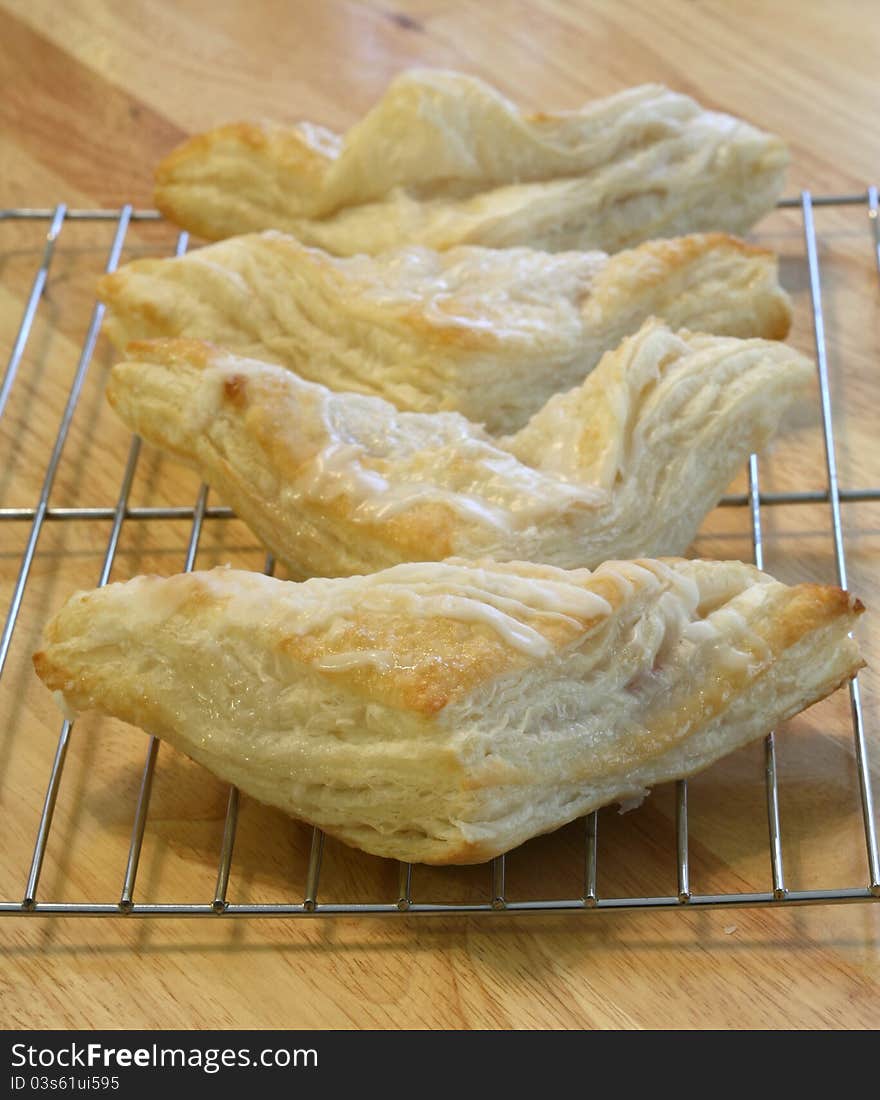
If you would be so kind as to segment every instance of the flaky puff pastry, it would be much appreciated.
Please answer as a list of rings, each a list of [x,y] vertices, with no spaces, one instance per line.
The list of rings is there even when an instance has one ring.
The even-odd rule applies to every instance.
[[[296,584],[227,569],[162,578],[145,577],[74,596],[49,624],[35,670],[69,712],[93,709],[148,729],[245,792],[374,854],[427,863],[481,862],[612,801],[639,799],[655,784],[691,775],[831,692],[860,668],[859,648],[848,634],[862,606],[840,589],[808,585],[788,587],[740,562],[640,560],[568,572],[540,565],[450,562],[399,566],[374,575]]]
[[[99,280],[99,296],[110,308],[106,328],[118,348],[140,339],[183,337],[210,340],[239,354],[278,363],[332,389],[377,395],[408,411],[456,410],[495,433],[516,431],[554,394],[581,382],[602,356],[651,316],[662,317],[670,326],[739,337],[784,338],[790,326],[790,301],[778,283],[775,256],[723,234],[707,234],[647,243],[611,257],[601,253],[548,253],[525,249],[495,250],[463,246],[443,253],[412,246],[375,257],[336,258],[276,232],[229,239],[178,258],[137,260]]]
[[[380,102],[342,138],[321,126],[242,123],[224,126],[187,141],[158,165],[155,203],[170,219],[205,238],[216,239],[266,229],[284,230],[338,255],[379,252],[408,242],[443,249],[464,243],[501,247],[528,245],[550,251],[596,248],[612,252],[652,238],[710,229],[742,234],[772,208],[780,194],[788,155],[781,140],[731,116],[705,110],[690,98],[654,84],[637,87],[570,112],[527,115],[481,80],[460,73],[417,69],[395,78]]]
[[[682,553],[749,454],[763,446],[813,371],[802,355],[779,343],[672,332],[659,322],[650,322],[606,357],[580,387],[552,398],[520,432],[497,440],[457,413],[404,413],[379,398],[330,391],[279,367],[248,360],[197,341],[157,341],[131,346],[131,359],[114,367],[107,391],[111,404],[134,431],[194,466],[277,556],[299,576],[331,576],[373,571],[404,561],[438,560],[454,555],[544,562],[563,567],[594,566],[609,558]]]

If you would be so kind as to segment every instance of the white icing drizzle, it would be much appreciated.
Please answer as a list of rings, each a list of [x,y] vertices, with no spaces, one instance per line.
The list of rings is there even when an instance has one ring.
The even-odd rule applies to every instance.
[[[635,562],[619,562],[613,561],[604,563],[597,568],[595,575],[600,576],[613,582],[622,600],[626,600],[632,597],[636,590],[636,584],[649,591],[656,590],[660,583],[659,572],[667,568],[658,562],[652,562],[653,569],[649,569]]]
[[[699,586],[695,578],[662,562],[652,562],[649,570],[635,563],[605,563],[596,573],[614,578],[625,598],[634,592],[632,581],[639,573],[646,578],[653,574],[654,582],[666,581],[670,587],[656,599],[655,607],[663,623],[663,640],[655,656],[660,669],[642,672],[628,686],[628,690],[637,694],[656,691],[662,685],[663,669],[680,645],[711,652],[713,661],[725,669],[735,671],[749,668],[764,659],[767,652],[766,644],[750,629],[746,616],[749,611],[758,607],[765,597],[760,583],[735,595],[736,608],[728,604],[716,609],[706,618],[697,618],[700,599]]]
[[[553,648],[545,637],[535,629],[501,610],[491,602],[481,602],[476,599],[449,594],[417,596],[409,610],[415,618],[442,618],[464,623],[488,626],[511,648],[531,657],[540,658],[547,657]]]
[[[333,261],[346,277],[359,283],[363,298],[375,306],[403,311],[415,308],[425,320],[442,328],[455,328],[491,334],[500,339],[513,337],[518,333],[541,331],[557,341],[566,330],[572,339],[582,327],[581,305],[595,278],[609,260],[602,252],[545,254],[526,248],[513,248],[502,251],[464,246],[440,253],[420,246],[410,246],[376,257],[361,255]]]
[[[288,589],[279,582],[254,574],[235,573],[238,584],[230,586],[228,574],[219,571],[197,574],[200,582],[215,589],[217,596],[227,601],[227,614],[234,620],[239,614],[251,622],[257,613],[268,628],[301,635],[328,630],[338,637],[344,622],[366,614],[401,614],[414,619],[437,618],[487,627],[513,650],[538,659],[548,656],[553,648],[539,629],[542,622],[563,621],[576,627],[611,614],[611,605],[597,593],[565,580],[526,577],[484,568],[441,563],[409,563],[370,576],[347,579],[314,578]],[[163,592],[166,611],[173,611],[179,600],[174,592]],[[370,654],[363,661],[381,661],[374,650],[351,651]]]
[[[487,628],[512,650],[537,661],[549,657],[555,648],[545,635],[552,624],[566,624],[573,628],[572,642],[613,613],[611,604],[590,588],[592,575],[587,571],[542,570],[542,575],[529,576],[526,566],[495,566],[491,563],[406,563],[373,575],[341,579],[317,578],[298,584],[226,569],[166,579],[139,578],[127,583],[150,588],[141,601],[144,627],[173,615],[192,598],[194,581],[203,586],[222,604],[229,623],[262,621],[267,631],[289,636],[324,632],[328,644],[342,642],[341,652],[320,656],[315,667],[330,672],[370,666],[382,672],[394,667],[394,652],[343,642],[349,624],[376,616],[397,616],[406,620],[439,619]],[[747,588],[705,619],[694,618],[699,602],[699,584],[683,571],[659,562],[605,564],[598,573],[616,582],[624,599],[654,595],[650,602],[662,622],[663,640],[657,653],[659,670],[645,670],[628,686],[635,694],[663,690],[665,660],[681,644],[703,652],[722,668],[742,669],[763,661],[767,646],[749,627],[749,611],[765,597],[764,584]],[[678,652],[674,660],[692,661],[698,655]],[[105,592],[108,599],[118,586],[111,585]],[[66,703],[60,694],[56,697],[63,710]]]
[[[673,586],[685,604],[688,616],[691,617],[696,614],[701,598],[700,590],[695,578],[679,570],[670,568],[660,562],[661,567],[671,579]]]
[[[536,658],[546,657],[553,648],[540,631],[522,619],[538,615],[578,625],[578,619],[590,620],[611,614],[611,606],[600,596],[576,585],[440,564],[416,564],[398,566],[371,577],[358,578],[357,594],[338,591],[338,602],[325,590],[312,608],[303,609],[294,627],[297,633],[306,633],[323,629],[348,608],[374,613],[402,613],[414,619],[441,618],[488,627],[513,649]],[[307,581],[302,588],[316,585],[316,581]]]
[[[323,671],[345,671],[364,666],[372,666],[382,673],[394,668],[394,656],[391,651],[385,650],[369,649],[371,650],[347,651],[327,655],[315,662],[315,667]]]
[[[401,459],[392,482],[370,466],[371,457],[365,447],[355,444],[341,444],[335,439],[311,460],[291,488],[291,495],[320,500],[346,495],[355,502],[351,517],[377,523],[421,504],[442,504],[463,518],[508,534],[535,525],[573,506],[600,507],[607,501],[607,493],[592,486],[569,484],[523,464],[491,444],[472,439],[442,447],[429,447],[419,454]],[[479,489],[479,494],[467,490],[472,484]]]
[[[702,644],[716,641],[719,635],[716,626],[708,619],[694,621],[688,624],[685,628],[682,634],[683,639],[694,644]]]
[[[371,499],[362,500],[354,509],[352,514],[354,518],[364,518],[374,522],[380,522],[419,504],[444,504],[463,518],[509,533],[512,526],[510,514],[499,508],[492,507],[482,500],[471,495],[439,491],[432,485],[416,485],[403,483],[390,488],[382,494],[381,500]]]
[[[707,618],[690,622],[682,632],[682,639],[695,646],[711,648],[715,659],[721,666],[733,671],[744,669],[764,659],[767,652],[767,645],[749,626],[743,611],[760,603],[764,596],[761,585],[757,585],[736,595],[735,599],[740,608],[725,605],[716,609]]]
[[[749,630],[746,620],[740,612],[728,604],[715,610],[710,616],[711,623],[720,634],[725,635],[748,634]]]
[[[336,441],[322,449],[298,476],[294,485],[287,492],[293,498],[304,496],[332,500],[344,495],[367,498],[391,493],[391,487],[388,481],[375,471],[365,469],[360,459],[364,449],[355,444]]]
[[[609,494],[596,486],[569,483],[553,474],[525,465],[458,414],[400,414],[382,399],[350,394],[341,397],[317,384],[305,382],[281,368],[223,356],[204,372],[202,384],[189,417],[193,433],[210,433],[223,405],[224,383],[231,375],[269,379],[280,372],[286,385],[278,398],[289,417],[280,417],[277,431],[289,433],[293,452],[303,448],[303,435],[323,441],[316,451],[301,464],[292,478],[288,470],[276,472],[283,507],[294,508],[303,501],[328,502],[345,496],[351,503],[350,514],[355,521],[380,522],[420,505],[435,504],[446,506],[461,518],[504,535],[535,527],[574,507],[594,509],[606,505]]]
[[[733,671],[740,670],[745,670],[756,663],[753,656],[731,645],[719,645],[716,651],[719,663],[729,670]]]

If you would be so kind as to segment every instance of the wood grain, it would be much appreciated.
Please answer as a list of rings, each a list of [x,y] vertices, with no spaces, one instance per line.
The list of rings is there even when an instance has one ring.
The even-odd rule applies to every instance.
[[[659,80],[783,135],[793,150],[788,193],[863,190],[880,162],[876,73],[880,26],[870,2],[614,2],[410,0],[398,3],[165,0],[129,2],[0,0],[0,205],[149,206],[152,164],[186,134],[235,117],[308,117],[342,130],[364,112],[400,68],[422,63],[474,71],[529,107],[567,107],[639,82]],[[306,921],[3,919],[0,923],[0,1019],[5,1027],[183,1027],[874,1028],[880,1006],[880,906],[867,904],[800,909],[594,913],[572,916]],[[73,589],[95,585],[110,524],[49,522],[43,528],[0,694],[0,898],[20,898],[60,721],[53,704],[31,673],[29,658],[47,617]],[[34,507],[72,377],[114,227],[71,223],[65,227],[0,436],[0,507]],[[778,731],[785,870],[792,889],[861,885],[867,877],[847,695],[842,691]],[[86,718],[74,730],[40,888],[43,900],[115,900],[119,894],[147,738],[117,723]],[[877,440],[878,283],[864,209],[817,211],[841,483],[850,488],[880,485]],[[223,785],[166,747],[161,747],[136,893],[141,901],[204,901],[212,896],[227,796]],[[769,888],[762,748],[754,745],[690,783],[692,885],[699,893]],[[113,505],[130,441],[102,399],[111,350],[101,341],[90,367],[52,493],[52,505]],[[666,787],[633,814],[600,814],[599,889],[606,896],[675,891],[674,792]],[[273,811],[244,799],[229,891],[237,902],[301,899],[311,833]],[[835,580],[828,507],[820,505],[764,508],[767,567],[785,580]],[[510,855],[507,893],[514,898],[571,897],[582,888],[583,823],[575,823]],[[824,459],[815,391],[761,463],[762,488],[769,491],[825,487]],[[45,224],[0,223],[0,348],[10,349],[42,248]],[[187,523],[126,522],[112,577],[178,570],[184,561]],[[797,303],[793,343],[812,355],[808,280],[799,213],[781,210],[764,221],[754,237],[780,251],[783,279]],[[384,900],[395,894],[396,868],[328,842],[321,899]],[[848,504],[843,509],[851,587],[871,608],[880,575],[880,504]],[[196,478],[145,447],[138,466],[131,503],[192,505]],[[262,568],[263,552],[241,523],[208,521],[197,561]],[[725,507],[709,516],[693,550],[714,558],[751,556],[748,511]],[[415,869],[413,888],[420,900],[486,899],[489,871]],[[863,635],[868,666],[862,681],[874,772],[880,762],[880,632],[869,612]],[[0,595],[10,598],[29,530],[26,523],[0,525]],[[137,224],[129,234],[126,256],[170,252],[175,236],[170,226]]]

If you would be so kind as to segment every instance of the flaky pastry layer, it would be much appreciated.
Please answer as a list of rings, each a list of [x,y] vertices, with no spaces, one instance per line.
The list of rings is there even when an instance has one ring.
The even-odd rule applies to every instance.
[[[169,155],[157,168],[155,200],[161,210],[180,225],[210,240],[266,229],[280,229],[336,254],[376,253],[409,242],[442,249],[465,243],[501,247],[528,245],[550,251],[597,248],[612,252],[651,238],[704,230],[743,233],[772,207],[780,194],[788,156],[782,141],[730,116],[702,109],[693,99],[656,85],[640,86],[566,113],[527,115],[482,81],[460,73],[417,69],[395,78],[378,104],[343,138],[315,124],[237,123],[196,136]]]
[[[374,257],[336,258],[281,233],[265,232],[227,240],[174,259],[138,259],[99,280],[99,296],[110,309],[105,328],[119,349],[134,340],[175,337],[209,340],[244,356],[277,363],[329,388],[379,396],[406,411],[456,410],[495,433],[516,431],[553,395],[581,382],[601,357],[651,316],[661,317],[672,327],[740,337],[785,338],[790,325],[791,303],[779,285],[774,254],[720,233],[649,242],[611,257],[601,253],[548,253],[522,248],[502,250],[463,246],[441,253],[415,245]]]
[[[594,573],[518,563],[453,562],[403,565],[371,576],[293,583],[227,569],[166,578],[144,577],[73,596],[49,624],[34,667],[69,712],[93,709],[150,730],[243,791],[370,852],[403,860],[436,863],[480,862],[612,801],[640,798],[655,784],[692,774],[826,695],[858,670],[861,660],[850,632],[862,605],[839,589],[808,585],[788,587],[740,562],[644,561],[606,563]]]
[[[457,413],[405,413],[379,398],[331,391],[281,368],[241,358],[204,343],[178,340],[131,345],[129,360],[114,367],[107,391],[109,401],[133,430],[196,468],[277,556],[299,576],[331,576],[373,571],[404,561],[438,560],[453,555],[547,562],[562,567],[594,566],[608,559],[682,553],[749,454],[762,448],[813,372],[804,357],[779,343],[672,332],[659,322],[650,322],[606,356],[580,387],[552,398],[519,433],[495,439]]]

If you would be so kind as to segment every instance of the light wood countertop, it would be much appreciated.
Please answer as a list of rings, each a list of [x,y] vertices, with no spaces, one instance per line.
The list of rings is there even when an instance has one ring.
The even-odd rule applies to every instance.
[[[425,64],[472,71],[530,108],[565,108],[640,82],[660,81],[784,136],[793,151],[787,194],[861,192],[880,177],[879,19],[871,2],[634,0],[614,2],[402,0],[398,3],[166,0],[128,2],[0,0],[0,206],[149,207],[154,162],[189,133],[232,119],[307,117],[342,130],[364,112],[400,68]],[[5,1027],[435,1027],[689,1028],[876,1027],[880,1004],[880,903],[791,908],[687,910],[475,917],[292,920],[4,918],[0,922],[0,1019]],[[0,901],[21,898],[59,727],[58,713],[29,667],[44,621],[72,590],[96,584],[110,528],[106,520],[44,523],[0,691]],[[93,306],[93,282],[106,260],[114,224],[66,223],[0,433],[0,507],[34,508]],[[867,874],[847,692],[842,691],[779,730],[777,744],[786,878],[792,890],[865,885]],[[74,728],[40,886],[40,899],[113,901],[119,896],[147,738],[116,723],[86,718]],[[878,281],[865,207],[816,210],[841,486],[850,489],[880,486]],[[138,901],[211,901],[227,796],[225,786],[165,746],[159,755],[136,891]],[[690,783],[692,889],[700,893],[769,889],[770,880],[761,744],[721,763]],[[101,396],[113,352],[101,339],[89,368],[49,503],[113,507],[130,441]],[[635,813],[599,817],[599,891],[605,896],[675,893],[675,790],[661,788]],[[228,896],[237,901],[300,901],[312,831],[244,799]],[[876,787],[880,762],[879,503],[850,503],[843,510],[850,587],[869,607],[862,635],[869,667],[860,677]],[[766,567],[784,580],[836,580],[828,504],[764,507]],[[508,858],[509,897],[575,897],[582,886],[583,822],[528,844]],[[768,492],[826,488],[816,391],[761,462],[761,487]],[[46,223],[0,222],[0,360],[8,355],[43,247]],[[808,277],[799,210],[774,212],[752,235],[780,252],[782,278],[796,302],[793,344],[813,355]],[[183,567],[187,521],[124,523],[113,578]],[[396,896],[396,868],[327,841],[321,899],[387,900]],[[197,479],[145,446],[131,492],[133,505],[193,505]],[[748,509],[723,507],[709,517],[694,549],[707,557],[751,557]],[[207,521],[198,566],[228,561],[259,570],[264,554],[238,521]],[[427,900],[486,899],[489,871],[415,869],[413,895]],[[0,524],[0,578],[5,614],[31,527],[26,521]],[[171,226],[137,223],[129,232],[125,255],[169,252],[175,239]]]

